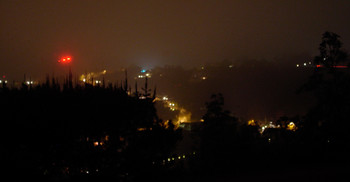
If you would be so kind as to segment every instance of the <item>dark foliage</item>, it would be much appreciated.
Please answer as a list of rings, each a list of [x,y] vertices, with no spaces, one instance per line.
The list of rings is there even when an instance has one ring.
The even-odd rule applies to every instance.
[[[172,129],[165,129],[157,116],[152,97],[148,94],[143,100],[136,96],[129,96],[125,88],[110,85],[106,87],[98,85],[94,86],[87,84],[83,86],[79,85],[73,86],[67,83],[61,88],[54,78],[51,83],[47,77],[47,82],[35,87],[24,85],[19,89],[8,89],[5,84],[0,88],[2,135],[2,139],[6,141],[4,158],[11,177],[18,180],[32,177],[37,179],[56,180],[106,179],[123,180],[137,177],[153,170],[152,162],[162,159],[169,155],[180,135]]]

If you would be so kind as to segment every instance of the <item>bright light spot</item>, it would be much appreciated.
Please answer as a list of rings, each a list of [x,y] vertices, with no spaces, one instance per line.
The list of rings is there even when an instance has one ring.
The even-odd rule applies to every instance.
[[[172,159],[168,158],[168,162],[172,161],[170,160]]]
[[[296,67],[299,67],[299,64],[297,64]]]
[[[256,123],[254,119],[250,120],[248,122],[249,127],[250,126],[256,126]]]
[[[308,64],[304,63],[304,67],[305,66]]]
[[[64,57],[62,61],[65,62],[66,60]]]
[[[99,144],[99,142],[97,141],[93,143],[94,146],[98,146]]]
[[[175,160],[175,158],[172,158],[172,160]]]
[[[287,126],[287,128],[285,129],[292,131],[296,131],[297,129],[297,128],[294,122],[290,122]]]
[[[168,99],[168,98],[164,96],[162,99],[165,101],[169,100]]]
[[[147,70],[143,69],[142,68],[141,73],[145,73],[146,71]]]
[[[202,80],[206,80],[208,78],[204,76],[203,75]]]
[[[177,123],[178,125],[182,123],[190,123],[191,121],[191,117],[192,113],[183,108],[178,109],[180,110],[179,114],[177,118]]]
[[[182,158],[185,159],[185,155],[183,155]]]
[[[181,159],[181,156],[178,156],[178,159]]]
[[[204,119],[200,119],[200,122],[204,122]]]
[[[147,128],[137,128],[138,131],[143,131],[147,130]]]
[[[84,77],[83,82],[86,82],[86,79]]]
[[[72,59],[69,57],[66,59],[69,61]]]

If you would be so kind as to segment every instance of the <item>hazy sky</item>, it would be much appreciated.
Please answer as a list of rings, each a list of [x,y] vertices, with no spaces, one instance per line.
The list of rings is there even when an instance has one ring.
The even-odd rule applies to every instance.
[[[109,69],[116,69],[133,63],[150,68],[155,65],[174,64],[189,66],[197,65],[205,62],[218,61],[225,59],[233,60],[237,58],[263,58],[267,59],[305,52],[315,56],[323,32],[327,30],[335,32],[342,36],[345,48],[350,48],[350,0],[233,0],[227,1],[221,0],[178,0],[174,1],[164,0],[158,1],[146,0],[134,1],[130,0],[125,1],[55,0],[0,0],[0,74],[5,74],[9,77],[21,77],[25,73],[39,76],[60,70],[57,60],[62,56],[69,55],[73,56],[72,68],[79,72],[101,69],[105,67]]]

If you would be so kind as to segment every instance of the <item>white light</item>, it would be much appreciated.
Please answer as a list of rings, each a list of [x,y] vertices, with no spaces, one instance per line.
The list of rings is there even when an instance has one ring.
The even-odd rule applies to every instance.
[[[29,81],[26,82],[29,86],[30,82]]]
[[[0,83],[2,83],[2,80],[0,80]]]
[[[304,63],[304,67],[305,66],[308,64]]]
[[[299,64],[297,64],[296,67],[299,67]]]
[[[86,82],[86,79],[84,77],[83,82]]]

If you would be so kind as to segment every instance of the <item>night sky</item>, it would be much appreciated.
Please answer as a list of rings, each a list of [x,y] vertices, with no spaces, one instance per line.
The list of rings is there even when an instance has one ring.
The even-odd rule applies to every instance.
[[[286,0],[282,1],[276,0],[263,1],[259,0],[247,1],[243,0],[227,1],[187,0],[181,1],[96,1],[76,0],[72,1],[58,0],[38,0],[24,1],[0,0],[0,73],[14,79],[22,79],[24,72],[34,77],[58,71],[57,60],[63,56],[68,55],[73,57],[72,68],[78,73],[106,68],[113,70],[125,66],[135,64],[145,68],[151,68],[158,65],[181,65],[187,67],[191,67],[210,62],[221,61],[225,59],[233,60],[241,58],[268,59],[302,53],[307,53],[314,56],[318,53],[317,49],[322,33],[326,31],[333,31],[341,36],[346,48],[350,46],[350,11],[350,0],[316,0],[304,1]]]

